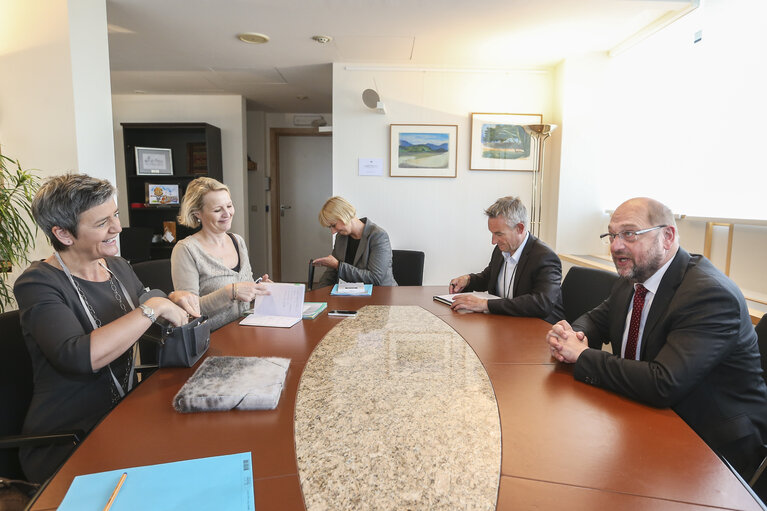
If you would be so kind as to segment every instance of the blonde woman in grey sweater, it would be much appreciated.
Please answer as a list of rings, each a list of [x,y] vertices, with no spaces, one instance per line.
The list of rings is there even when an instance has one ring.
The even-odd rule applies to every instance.
[[[171,256],[172,274],[174,289],[192,292],[200,296],[200,312],[209,317],[212,329],[218,328],[240,317],[258,294],[268,294],[267,286],[254,282],[245,242],[241,236],[229,232],[234,214],[234,208],[228,187],[213,178],[201,177],[189,183],[181,205],[178,222],[189,227],[200,227],[199,231],[179,241],[174,248]],[[263,275],[263,282],[271,282],[267,275]]]

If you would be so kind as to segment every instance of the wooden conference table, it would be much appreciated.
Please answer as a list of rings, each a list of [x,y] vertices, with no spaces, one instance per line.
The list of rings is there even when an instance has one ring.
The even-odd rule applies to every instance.
[[[306,301],[328,301],[328,308],[358,309],[366,305],[417,305],[439,317],[467,341],[486,369],[496,395],[501,425],[501,470],[497,509],[640,510],[761,509],[748,491],[708,447],[674,412],[647,407],[603,390],[573,380],[571,367],[554,362],[542,337],[550,326],[542,320],[479,314],[458,314],[431,299],[447,290],[442,287],[375,287],[371,297],[331,297],[328,288],[307,292]],[[294,445],[294,410],[300,377],[313,350],[328,332],[342,320],[323,313],[314,320],[303,320],[290,329],[241,327],[234,322],[213,333],[208,355],[275,356],[292,359],[281,401],[274,411],[178,414],[173,409],[170,401],[194,369],[164,369],[155,373],[124,399],[86,438],[31,507],[35,510],[56,509],[76,475],[186,459],[252,451],[256,510],[304,510]]]

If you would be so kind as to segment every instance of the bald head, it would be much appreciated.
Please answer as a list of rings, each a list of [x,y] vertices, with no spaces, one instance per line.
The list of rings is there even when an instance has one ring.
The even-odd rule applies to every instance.
[[[666,225],[676,227],[674,216],[671,210],[664,204],[654,199],[645,197],[638,197],[627,200],[618,207],[615,212],[616,214],[623,209],[634,212],[638,215],[643,216],[649,226],[662,225]]]

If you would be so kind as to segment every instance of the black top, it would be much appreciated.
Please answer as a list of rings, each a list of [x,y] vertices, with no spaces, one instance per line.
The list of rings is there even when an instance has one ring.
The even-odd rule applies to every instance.
[[[234,246],[235,250],[237,254],[237,262],[236,266],[231,269],[235,272],[239,273],[241,266],[239,247],[236,239],[232,233],[227,233]]]
[[[355,239],[349,235],[348,237],[347,246],[344,258],[344,262],[353,265],[356,253],[360,243],[360,239]],[[360,220],[365,224],[368,219],[364,218]]]
[[[93,372],[90,359],[90,333],[93,329],[76,291],[64,272],[42,261],[33,263],[16,281],[14,291],[18,303],[23,334],[32,361],[34,376],[34,388],[32,400],[23,427],[23,434],[41,434],[73,430],[89,431],[113,406],[114,385],[107,367]],[[42,483],[68,456],[74,447],[63,445],[20,449],[20,459],[27,478]],[[125,314],[120,307],[109,282],[91,282],[74,277],[94,310],[97,319],[106,324]],[[107,265],[124,285],[135,307],[144,288],[128,263],[120,257],[107,257]],[[110,364],[118,380],[124,382],[130,359],[131,349]],[[116,285],[127,311],[132,309]]]

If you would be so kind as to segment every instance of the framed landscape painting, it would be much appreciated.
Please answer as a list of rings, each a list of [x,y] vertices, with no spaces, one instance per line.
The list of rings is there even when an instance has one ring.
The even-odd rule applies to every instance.
[[[542,114],[509,114],[487,113],[471,113],[471,137],[470,170],[509,170],[534,171],[536,162],[535,147],[523,126],[529,124],[542,124]]]
[[[426,125],[404,124],[391,124],[390,157],[390,177],[456,177],[457,141],[457,125]]]

